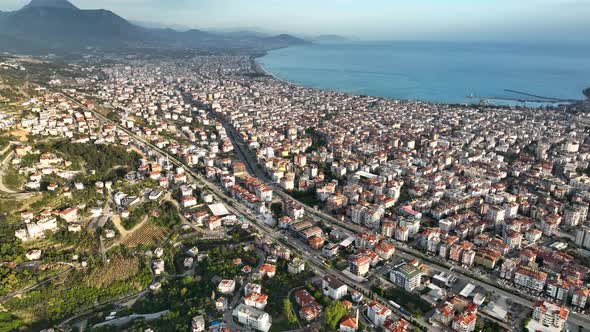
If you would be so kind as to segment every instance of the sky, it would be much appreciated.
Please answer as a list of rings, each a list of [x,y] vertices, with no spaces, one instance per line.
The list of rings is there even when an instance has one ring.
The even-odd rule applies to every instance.
[[[489,40],[554,41],[590,41],[590,0],[291,0],[71,0],[80,9],[109,9],[129,20],[161,24],[177,28],[187,28],[229,30],[248,29],[274,33],[289,33],[301,36],[313,36],[323,34],[337,34],[353,38],[374,40]],[[22,7],[29,0],[0,0],[0,10],[13,10]]]

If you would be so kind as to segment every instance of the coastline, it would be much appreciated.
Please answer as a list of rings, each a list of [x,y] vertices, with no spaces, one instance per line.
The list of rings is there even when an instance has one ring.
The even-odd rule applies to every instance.
[[[295,83],[286,79],[279,77],[263,65],[259,60],[275,50],[270,50],[263,53],[251,57],[252,61],[257,73],[268,77],[285,84],[295,87],[316,90],[326,91],[360,97],[370,97],[399,102],[416,103],[444,106],[478,107],[481,108],[510,108],[531,110],[540,109],[561,109],[570,107],[575,108],[590,101],[590,96],[589,101],[572,99],[570,102],[555,102],[547,101],[546,103],[521,100],[516,98],[507,100],[490,98],[486,99],[480,99],[479,102],[468,102],[452,102],[432,100],[414,99],[408,99],[391,96],[387,96],[376,94],[357,94],[349,91],[327,88],[323,88],[307,86],[301,83]],[[287,49],[291,47],[280,48]]]
[[[286,84],[289,85],[302,88],[307,88],[314,89],[312,88],[303,86],[280,78],[274,74],[264,67],[264,65],[258,61],[256,60],[263,57],[267,55],[269,53],[265,53],[265,54],[258,56],[256,56],[252,57],[252,61],[255,67],[256,71],[257,74],[261,74],[268,77]]]

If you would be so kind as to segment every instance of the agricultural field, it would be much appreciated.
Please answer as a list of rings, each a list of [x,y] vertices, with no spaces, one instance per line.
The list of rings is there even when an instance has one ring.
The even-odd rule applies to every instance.
[[[105,287],[110,285],[117,281],[124,280],[130,278],[138,273],[140,269],[140,261],[138,257],[124,257],[120,255],[117,255],[109,259],[111,260],[100,268],[93,271],[87,278],[87,283],[90,285],[95,285],[101,287]]]
[[[0,151],[4,150],[8,146],[9,142],[11,139],[12,138],[6,135],[1,132],[0,133]]]
[[[149,223],[145,223],[145,224],[131,234],[125,237],[121,242],[121,244],[130,247],[136,247],[142,245],[146,245],[148,246],[165,239],[167,235],[167,229],[163,227],[157,226]]]
[[[6,170],[4,175],[3,182],[5,186],[9,189],[13,191],[21,191],[26,181],[26,178],[22,175],[18,173],[18,171],[11,167]]]

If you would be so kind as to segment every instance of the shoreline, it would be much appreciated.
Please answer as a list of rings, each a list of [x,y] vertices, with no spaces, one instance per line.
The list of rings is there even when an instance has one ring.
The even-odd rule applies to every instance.
[[[478,103],[453,103],[437,101],[414,100],[410,99],[404,99],[374,95],[360,95],[344,91],[322,88],[318,88],[307,86],[289,81],[278,77],[257,60],[264,57],[274,50],[270,50],[263,53],[251,57],[254,66],[257,74],[261,74],[282,83],[295,87],[330,92],[339,93],[351,96],[377,98],[392,101],[408,103],[418,103],[442,106],[458,106],[469,107],[492,108],[510,108],[532,110],[543,109],[558,110],[569,107],[575,107],[586,102],[581,100],[567,104],[553,103],[542,104],[537,106],[512,104],[508,103],[505,104],[490,102],[494,99],[487,100],[486,104]]]
[[[313,89],[315,88],[306,87],[302,85],[297,84],[278,77],[274,74],[265,68],[262,64],[255,60],[258,58],[254,58],[253,61],[258,72],[257,72],[275,80],[286,84],[289,85],[302,88],[308,88]]]

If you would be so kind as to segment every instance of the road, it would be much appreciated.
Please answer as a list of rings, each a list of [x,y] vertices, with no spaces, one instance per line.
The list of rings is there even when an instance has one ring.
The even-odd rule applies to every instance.
[[[3,181],[5,174],[5,170],[9,165],[11,158],[14,154],[14,152],[10,152],[0,163],[0,192],[7,195],[9,197],[14,198],[19,200],[23,200],[29,198],[37,193],[31,192],[20,192],[12,190],[6,187]]]
[[[155,320],[168,313],[169,313],[169,310],[165,310],[157,313],[147,314],[134,314],[127,316],[119,318],[113,320],[100,323],[93,326],[92,329],[104,326],[111,326],[120,327],[138,318],[142,318],[146,321]]]
[[[62,276],[71,271],[75,267],[71,266],[70,265],[67,269],[34,285],[27,287],[17,291],[12,292],[1,297],[0,298],[0,303],[4,302],[23,293],[25,293],[38,288]]]
[[[8,163],[11,159],[11,156],[15,153],[10,153],[1,161],[0,162],[0,192],[6,193],[11,195],[18,194],[18,192],[10,189],[5,185],[3,180],[5,176],[5,169],[8,165]]]
[[[97,304],[89,308],[83,310],[74,316],[68,318],[60,323],[57,327],[60,328],[64,328],[68,323],[95,311],[96,309],[100,308],[105,307],[111,304],[123,303],[135,298],[139,298],[147,294],[148,290],[143,290],[133,294],[117,299],[110,300],[103,303]]]
[[[220,121],[225,129],[234,145],[234,149],[238,154],[240,158],[245,164],[249,172],[268,185],[273,188],[273,191],[282,198],[299,204],[304,207],[305,211],[310,214],[330,223],[338,225],[342,229],[344,229],[353,234],[365,232],[368,230],[358,225],[350,224],[345,223],[322,211],[318,210],[298,201],[288,194],[282,188],[272,181],[266,173],[260,166],[251,152],[247,147],[241,136],[233,126],[221,114],[211,111],[210,112],[216,120]],[[205,105],[199,104],[197,102],[196,106],[209,108]]]

